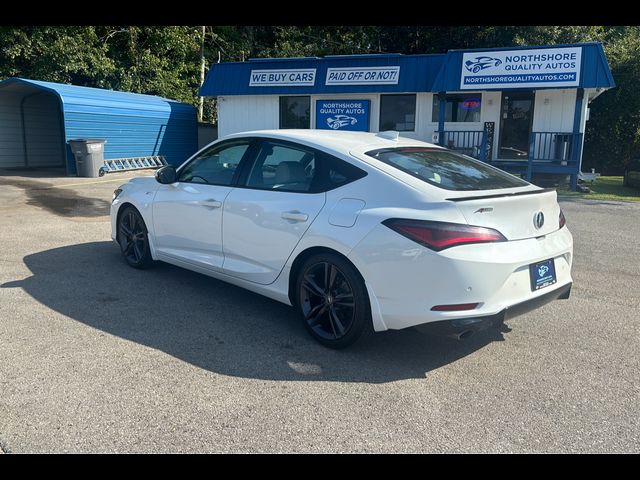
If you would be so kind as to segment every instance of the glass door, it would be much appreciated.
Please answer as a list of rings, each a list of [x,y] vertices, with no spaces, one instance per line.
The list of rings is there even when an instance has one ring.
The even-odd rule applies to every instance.
[[[502,97],[501,110],[500,137],[498,158],[503,159],[528,159],[529,144],[532,127],[534,99],[534,91],[527,92],[503,92]]]

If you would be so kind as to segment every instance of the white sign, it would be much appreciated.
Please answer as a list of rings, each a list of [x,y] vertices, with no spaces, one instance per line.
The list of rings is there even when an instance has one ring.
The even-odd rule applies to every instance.
[[[400,66],[390,66],[386,67],[361,67],[339,68],[328,68],[325,85],[387,85],[398,84],[400,70]]]
[[[463,54],[460,89],[512,88],[535,87],[557,87],[578,86],[580,79],[581,56],[582,48],[578,47],[498,51],[467,52]]]
[[[315,86],[316,69],[278,69],[276,70],[251,70],[249,86],[260,86],[264,87],[273,86]]]

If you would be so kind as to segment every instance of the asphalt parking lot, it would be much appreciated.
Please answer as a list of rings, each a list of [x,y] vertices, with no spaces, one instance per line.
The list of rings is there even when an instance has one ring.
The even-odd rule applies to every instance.
[[[90,179],[0,171],[0,451],[23,452],[640,452],[640,204],[570,199],[560,201],[575,241],[573,296],[507,322],[511,331],[478,334],[462,341],[426,335],[412,329],[375,335],[345,351],[331,351],[313,342],[291,308],[208,277],[164,264],[144,272],[127,267],[110,239],[109,206],[112,191],[127,174]]]

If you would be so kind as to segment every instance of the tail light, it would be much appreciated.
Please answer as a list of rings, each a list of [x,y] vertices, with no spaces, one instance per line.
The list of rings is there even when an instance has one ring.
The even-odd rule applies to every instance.
[[[454,223],[418,220],[400,219],[389,219],[382,222],[385,226],[406,237],[432,250],[439,251],[459,245],[479,243],[498,242],[506,241],[506,239],[501,233],[496,230],[488,228]]]
[[[562,210],[560,210],[559,217],[559,229],[560,229],[565,226],[566,222],[566,220]]]

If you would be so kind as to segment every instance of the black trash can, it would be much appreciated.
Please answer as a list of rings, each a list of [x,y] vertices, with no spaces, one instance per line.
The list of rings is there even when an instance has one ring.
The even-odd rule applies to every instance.
[[[100,176],[100,170],[104,165],[104,145],[107,140],[97,139],[73,139],[68,142],[75,157],[77,174],[80,177],[96,177]]]

